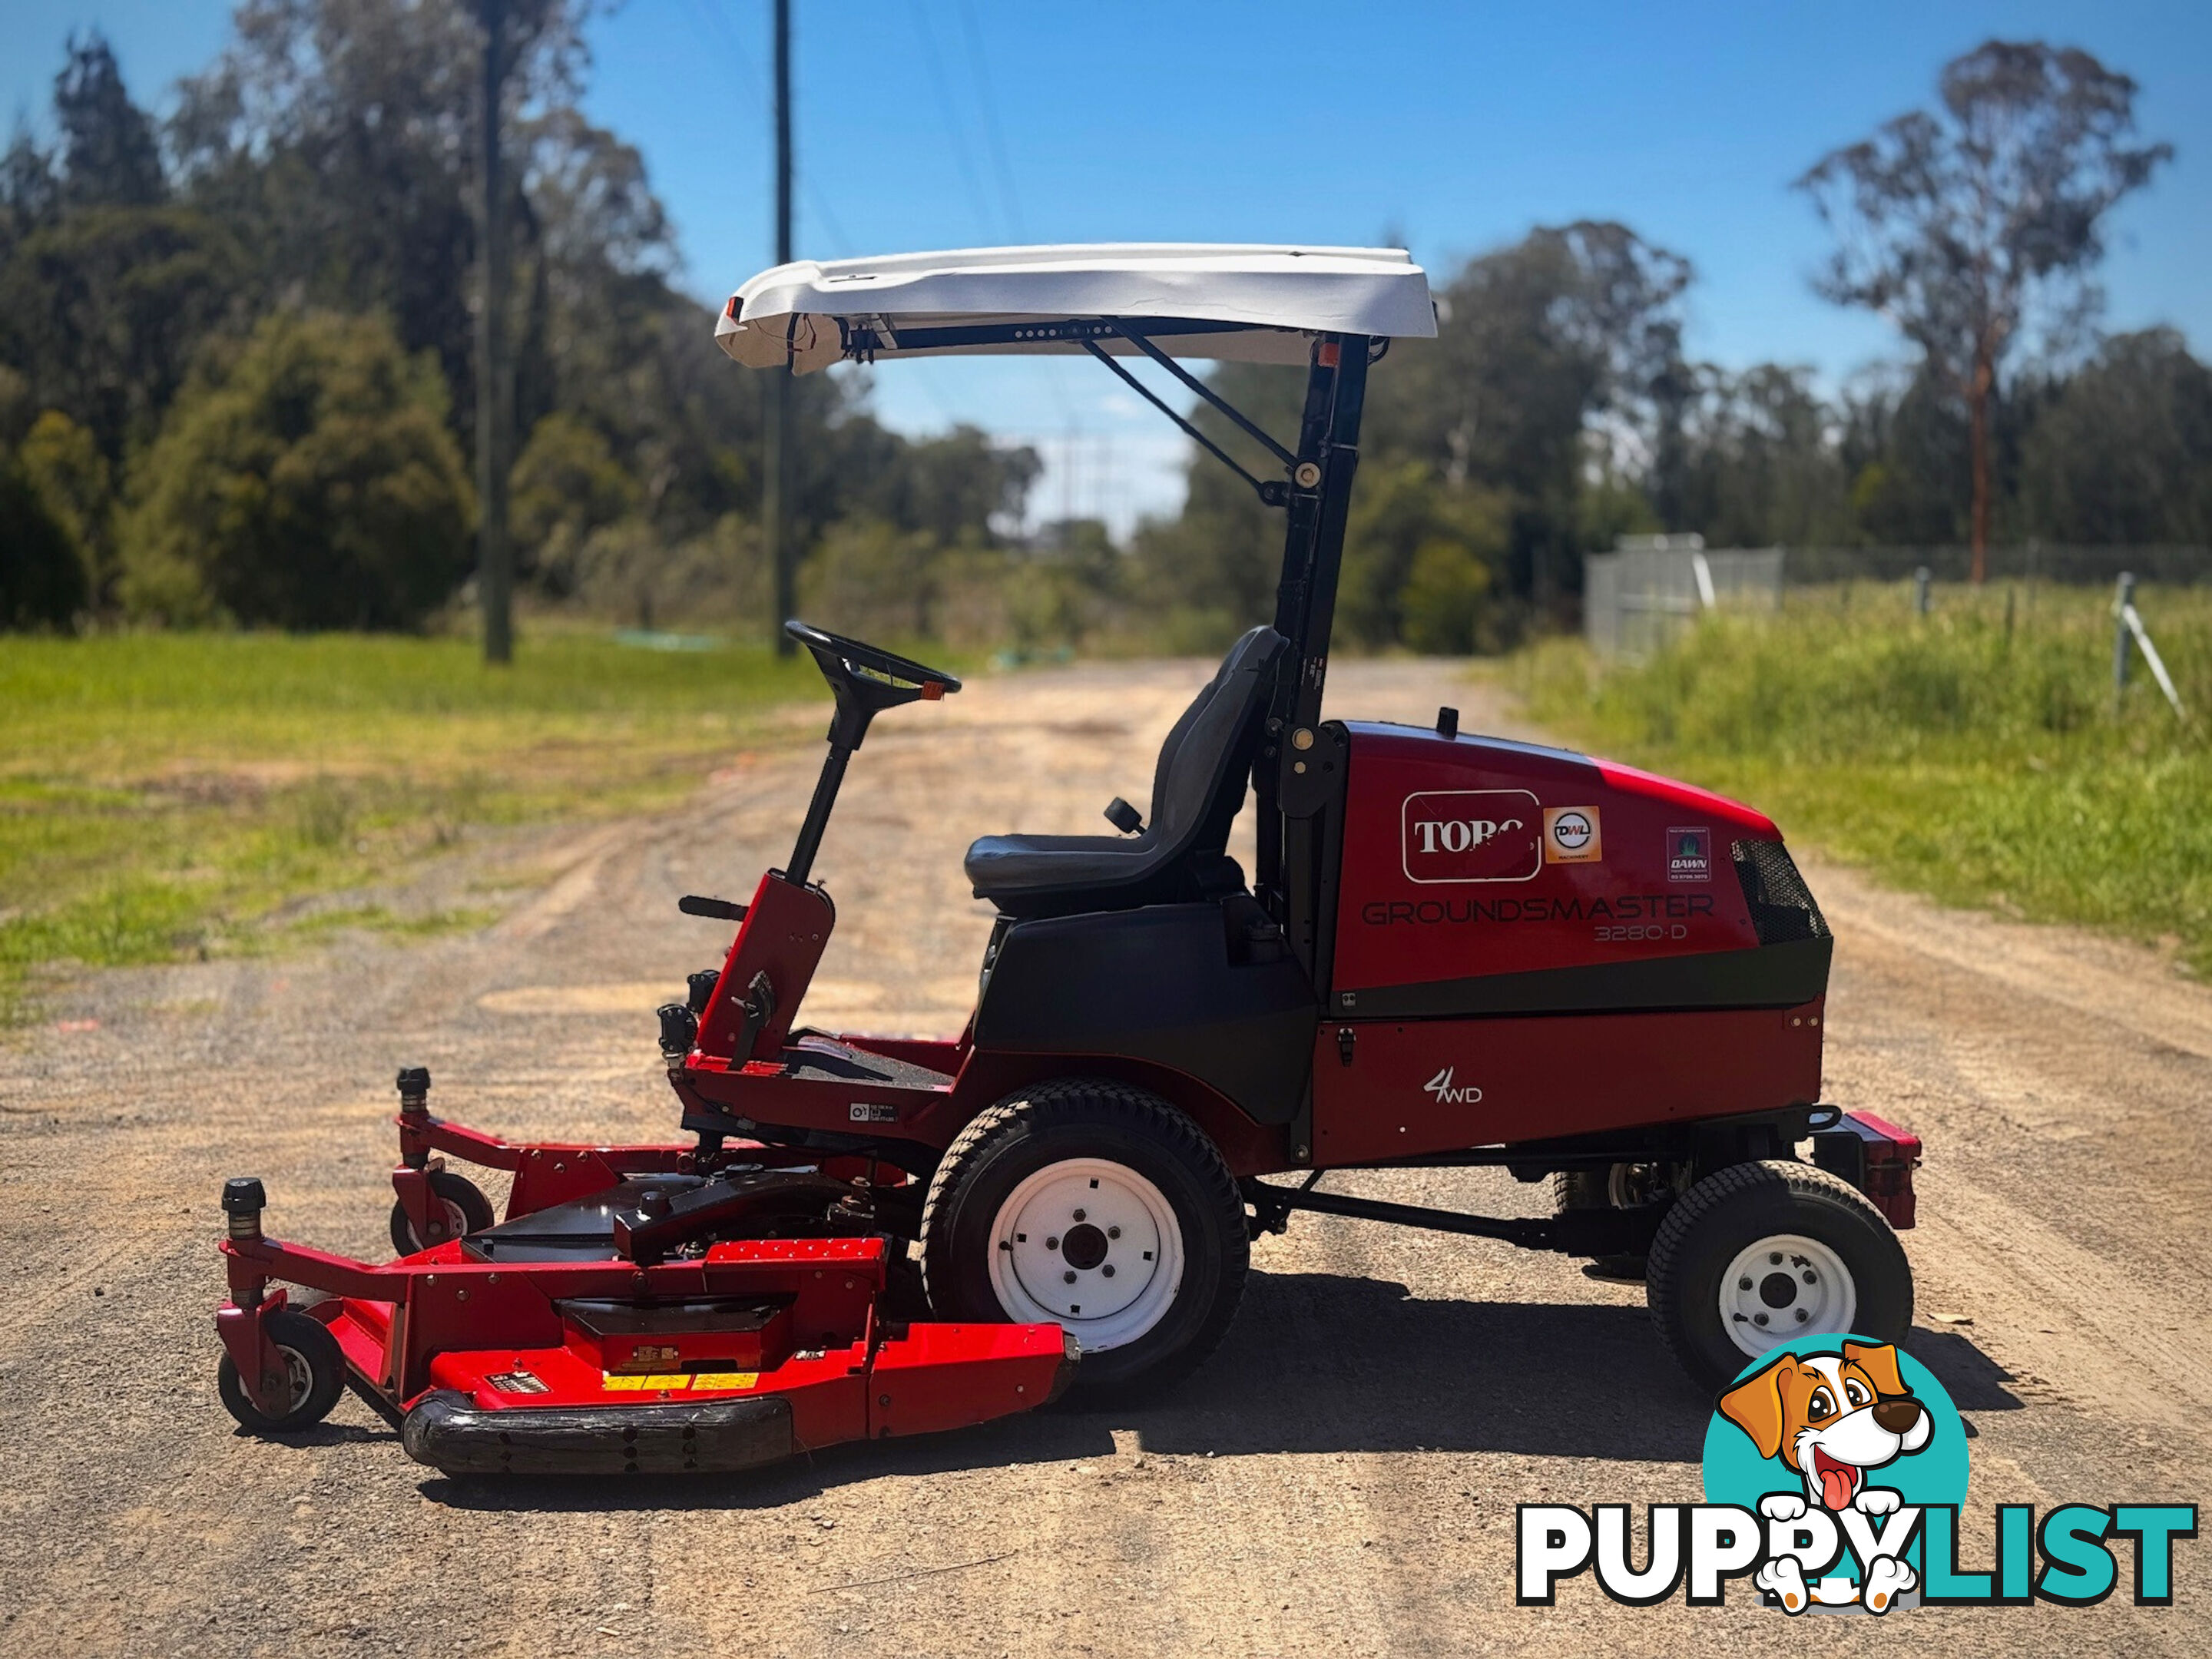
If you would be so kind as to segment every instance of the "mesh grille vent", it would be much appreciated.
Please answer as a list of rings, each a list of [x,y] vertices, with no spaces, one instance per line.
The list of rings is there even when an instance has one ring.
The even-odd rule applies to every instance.
[[[1735,866],[1760,945],[1828,937],[1831,933],[1808,889],[1780,841],[1738,839],[1732,847]]]

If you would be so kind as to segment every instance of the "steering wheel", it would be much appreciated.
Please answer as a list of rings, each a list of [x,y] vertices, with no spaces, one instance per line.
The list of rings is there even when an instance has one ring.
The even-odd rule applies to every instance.
[[[884,709],[919,700],[938,700],[963,688],[957,677],[860,641],[793,619],[784,624],[787,635],[809,649],[832,690],[836,707],[829,740],[842,750],[857,750],[873,716]]]

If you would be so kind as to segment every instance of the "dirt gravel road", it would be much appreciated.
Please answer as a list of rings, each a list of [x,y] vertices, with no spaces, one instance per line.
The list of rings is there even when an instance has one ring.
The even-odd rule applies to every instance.
[[[929,1441],[850,1447],[748,1479],[471,1486],[428,1474],[357,1401],[289,1445],[238,1435],[214,1398],[216,1194],[227,1174],[264,1178],[272,1232],[368,1254],[385,1228],[393,1068],[427,1063],[447,1114],[517,1136],[659,1137],[673,1127],[648,1011],[720,949],[716,926],[676,915],[683,891],[739,894],[788,848],[817,758],[811,731],[734,762],[687,810],[652,820],[501,842],[431,878],[526,883],[488,931],[409,948],[343,940],[324,954],[99,975],[66,989],[27,1039],[0,1050],[4,1480],[0,1480],[0,1651],[30,1654],[1221,1655],[1807,1651],[2202,1653],[2212,1648],[2206,1543],[2179,1545],[2174,1607],[1987,1610],[1787,1622],[1739,1591],[1725,1609],[1615,1607],[1583,1578],[1547,1610],[1513,1605],[1511,1528],[1516,1502],[1697,1501],[1706,1405],[1663,1354],[1637,1289],[1589,1281],[1565,1259],[1314,1217],[1258,1245],[1243,1310],[1216,1358],[1146,1410],[1048,1413]],[[1943,1378],[1976,1433],[1970,1516],[2003,1502],[2200,1501],[2210,1466],[2212,995],[2125,946],[1937,909],[1816,864],[1808,871],[1839,938],[1829,1040],[1829,1097],[1888,1114],[1924,1134],[1913,1350]],[[871,735],[818,864],[842,918],[806,1017],[888,1030],[957,1030],[988,925],[958,872],[964,842],[994,830],[1091,830],[1104,800],[1145,787],[1154,747],[1206,665],[1097,665],[985,679],[945,705],[896,712]],[[1471,729],[1512,730],[1511,713],[1443,664],[1340,664],[1331,712],[1425,720],[1451,701]],[[1485,1172],[1344,1176],[1342,1187],[1416,1201],[1534,1213],[1544,1193]]]

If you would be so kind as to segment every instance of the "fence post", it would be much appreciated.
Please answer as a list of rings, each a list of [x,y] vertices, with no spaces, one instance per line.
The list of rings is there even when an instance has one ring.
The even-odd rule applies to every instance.
[[[2188,715],[2161,656],[2132,601],[2132,577],[2127,577],[2127,599],[2119,605],[2120,619],[2147,664],[2158,687],[2179,719],[2186,723]]]
[[[2132,605],[2135,578],[2131,573],[2123,572],[2118,578],[2113,609],[2115,629],[2113,648],[2113,705],[2116,716],[2121,710],[2127,679],[2130,640],[2126,614]]]
[[[1914,578],[1915,585],[1915,605],[1917,615],[1924,617],[1929,613],[1932,570],[1924,565],[1917,568]]]

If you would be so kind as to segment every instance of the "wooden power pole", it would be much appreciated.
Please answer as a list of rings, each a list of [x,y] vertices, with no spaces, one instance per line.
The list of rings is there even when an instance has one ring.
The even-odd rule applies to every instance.
[[[763,504],[765,545],[773,580],[773,638],[778,655],[790,656],[796,647],[781,625],[796,612],[796,550],[789,525],[791,462],[792,373],[788,362],[769,374],[765,392],[765,469]],[[790,74],[790,0],[774,0],[774,119],[775,132],[775,261],[781,265],[793,259],[793,161]]]
[[[481,91],[479,305],[475,331],[476,458],[478,505],[478,581],[485,659],[504,665],[512,659],[514,565],[508,522],[508,473],[511,459],[513,372],[505,325],[509,283],[501,128],[507,52],[505,0],[480,0],[483,39]]]

